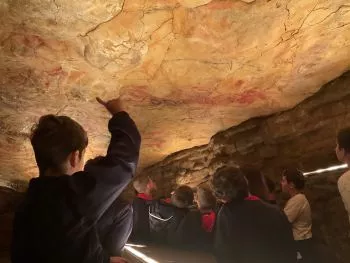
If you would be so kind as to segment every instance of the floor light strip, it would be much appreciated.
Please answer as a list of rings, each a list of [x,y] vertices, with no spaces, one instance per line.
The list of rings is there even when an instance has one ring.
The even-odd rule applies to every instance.
[[[147,263],[159,263],[159,262],[149,257],[132,247],[126,245],[124,248],[132,254],[138,258],[142,260]]]

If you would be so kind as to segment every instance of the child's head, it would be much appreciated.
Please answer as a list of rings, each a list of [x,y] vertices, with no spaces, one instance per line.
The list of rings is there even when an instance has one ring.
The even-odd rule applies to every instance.
[[[210,188],[204,186],[201,186],[197,187],[197,197],[196,199],[198,207],[201,210],[214,210],[216,206],[217,201],[212,192]]]
[[[299,170],[295,168],[290,168],[283,171],[281,182],[281,187],[283,192],[290,193],[298,192],[303,190],[305,186],[306,179],[302,172]]]
[[[33,127],[30,139],[35,155],[36,160],[39,170],[39,176],[45,176],[63,174],[71,175],[83,169],[85,150],[88,144],[88,140],[87,133],[79,123],[66,116],[45,115],[40,118],[38,123]]]
[[[192,188],[189,187],[185,185],[181,185],[183,186],[180,186],[173,192],[171,197],[171,201],[173,205],[179,208],[187,208],[193,205],[194,199],[194,194]]]
[[[134,179],[133,184],[134,189],[139,193],[143,193],[147,194],[152,195],[156,189],[156,185],[149,177],[145,176],[139,176]]]
[[[264,200],[268,200],[268,188],[265,182],[265,180],[260,170],[252,166],[248,165],[243,165],[245,166],[240,167],[241,171],[247,180],[248,182],[248,186],[250,194],[254,195]]]
[[[217,170],[211,179],[211,186],[214,194],[219,201],[226,203],[233,201],[237,201],[242,200],[249,196],[248,184],[247,180],[242,172],[239,168],[231,167],[222,167]]]

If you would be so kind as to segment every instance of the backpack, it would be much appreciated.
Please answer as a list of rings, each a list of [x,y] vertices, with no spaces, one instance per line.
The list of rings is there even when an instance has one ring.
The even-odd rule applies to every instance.
[[[173,206],[162,201],[155,201],[150,205],[149,210],[149,215],[150,233],[152,241],[160,243],[168,243],[169,239],[176,230],[182,219],[186,213],[185,209],[180,209]]]

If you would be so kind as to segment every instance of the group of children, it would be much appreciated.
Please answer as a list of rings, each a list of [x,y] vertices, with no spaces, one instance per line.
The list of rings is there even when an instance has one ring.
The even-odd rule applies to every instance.
[[[169,198],[154,199],[156,189],[156,185],[149,177],[139,177],[133,183],[134,187],[137,192],[137,196],[133,204],[133,230],[130,239],[132,242],[145,243],[156,243],[167,244],[181,248],[196,249],[210,249],[216,216],[217,203],[215,198],[210,189],[204,186],[196,188],[196,194],[190,187],[183,185],[176,188],[171,194]]]
[[[218,170],[208,185],[199,186],[195,190],[185,185],[180,186],[172,192],[170,198],[162,199],[155,199],[157,188],[155,183],[149,177],[139,177],[134,180],[133,185],[138,195],[133,204],[133,230],[130,238],[131,242],[147,244],[152,243],[166,244],[179,248],[214,252],[218,262],[250,262],[296,262],[297,252],[302,254],[303,262],[313,262],[313,256],[309,258],[312,248],[309,244],[312,237],[311,230],[311,211],[307,200],[302,192],[305,181],[303,174],[297,169],[289,169],[284,171],[281,182],[282,190],[289,193],[291,198],[284,209],[284,213],[277,206],[273,190],[274,183],[262,176],[260,172],[250,167],[235,168],[227,167]]]
[[[148,177],[137,177],[132,184],[137,193],[133,206],[133,230],[130,238],[131,242],[145,244],[154,243],[165,244],[178,248],[211,252],[215,255],[217,262],[263,263],[286,262],[337,262],[335,256],[324,245],[315,243],[312,236],[312,217],[310,204],[304,193],[306,178],[300,170],[294,168],[284,169],[279,183],[281,191],[277,203],[276,192],[276,184],[271,180],[263,176],[260,171],[248,166],[238,168],[224,167],[216,171],[209,182],[194,189],[184,185],[177,187],[171,194],[169,198],[157,198],[157,184]]]

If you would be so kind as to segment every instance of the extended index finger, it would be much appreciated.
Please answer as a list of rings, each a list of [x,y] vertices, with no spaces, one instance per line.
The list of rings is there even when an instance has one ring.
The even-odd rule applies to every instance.
[[[96,100],[101,104],[104,106],[108,105],[107,104],[106,102],[99,97],[96,97]]]

